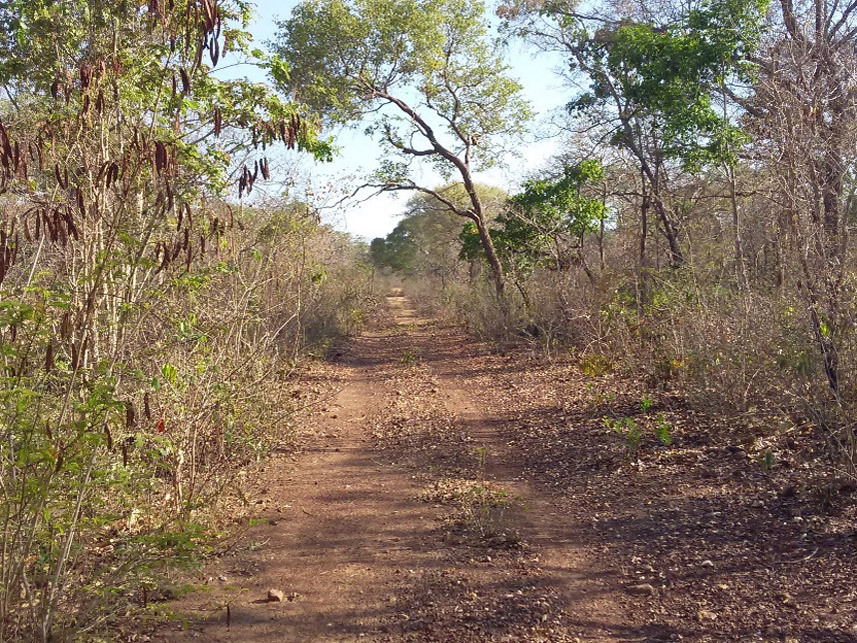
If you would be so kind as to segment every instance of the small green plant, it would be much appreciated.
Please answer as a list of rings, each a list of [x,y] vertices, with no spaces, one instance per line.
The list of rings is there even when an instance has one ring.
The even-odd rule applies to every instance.
[[[415,349],[406,351],[403,355],[401,359],[401,363],[405,365],[412,365],[418,362],[421,358],[421,348],[415,348]]]
[[[625,442],[626,456],[629,459],[633,459],[638,453],[642,437],[642,430],[634,419],[629,417],[624,417],[616,419],[606,418],[605,416],[604,421],[606,427],[621,436]]]
[[[580,364],[580,368],[583,373],[591,377],[599,377],[613,370],[614,366],[613,362],[604,355],[595,353],[582,358]]]
[[[477,464],[479,468],[480,478],[484,470],[485,466],[487,457],[487,448],[483,446],[482,447],[478,447],[473,451],[477,459]]]
[[[673,438],[671,434],[670,425],[662,413],[659,413],[656,418],[657,423],[654,429],[654,432],[656,436],[664,446],[670,446],[673,442]]]
[[[454,507],[456,512],[450,517],[452,523],[470,534],[478,541],[492,541],[496,539],[508,544],[516,542],[517,535],[510,525],[509,512],[516,508],[527,509],[521,497],[488,482],[453,478],[437,480],[421,494],[421,499],[427,502],[437,503]],[[477,456],[484,457],[484,449],[477,449]]]
[[[470,487],[461,498],[462,521],[470,531],[475,532],[481,539],[489,539],[503,534],[507,531],[508,521],[507,515],[517,498],[505,490],[492,488],[481,484]]]
[[[596,408],[604,404],[613,402],[617,399],[617,395],[611,391],[603,391],[599,389],[590,389],[592,392],[592,398],[593,404]]]
[[[653,404],[652,398],[646,395],[641,399],[640,408],[643,413],[647,412],[652,408]]]

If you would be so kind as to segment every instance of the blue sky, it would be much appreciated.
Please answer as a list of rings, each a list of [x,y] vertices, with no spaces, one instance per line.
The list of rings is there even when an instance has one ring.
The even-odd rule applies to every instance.
[[[330,164],[317,164],[309,159],[298,160],[302,173],[312,184],[311,190],[317,198],[328,204],[334,203],[360,183],[360,179],[377,166],[378,159],[384,156],[379,146],[363,134],[362,127],[333,132],[337,144],[342,150],[342,155]],[[568,101],[569,91],[554,72],[554,68],[561,63],[559,58],[536,52],[522,45],[511,45],[508,61],[512,68],[512,74],[523,84],[525,95],[539,116],[543,116]],[[324,218],[338,228],[368,240],[385,235],[393,229],[409,197],[405,194],[397,197],[392,195],[379,195],[361,203],[353,202],[337,207],[324,209]],[[482,182],[513,190],[527,174],[539,168],[559,148],[556,139],[538,141],[528,140],[517,152],[517,158],[511,156],[506,170],[498,168],[476,177]],[[255,18],[250,28],[257,46],[264,48],[264,43],[273,39],[276,32],[276,21],[288,17],[298,0],[257,0]],[[440,176],[427,170],[419,179],[432,187],[444,182]],[[252,69],[235,70],[240,73],[262,80]],[[299,191],[308,185],[302,180],[295,189]]]

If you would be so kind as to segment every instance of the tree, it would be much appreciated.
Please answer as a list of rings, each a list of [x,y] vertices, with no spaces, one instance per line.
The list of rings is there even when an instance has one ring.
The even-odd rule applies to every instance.
[[[373,256],[377,265],[389,267],[398,272],[408,275],[420,275],[439,277],[443,288],[456,274],[461,260],[461,218],[450,211],[447,206],[432,195],[418,192],[409,201],[403,218],[386,238],[373,240]],[[490,221],[505,203],[507,196],[505,191],[496,187],[479,184],[475,187]],[[465,207],[470,198],[461,183],[452,183],[435,189],[459,207]],[[479,256],[471,259],[479,262],[484,256],[477,233],[474,243],[480,249]]]
[[[755,66],[749,61],[758,46],[766,0],[714,0],[702,2],[676,14],[647,15],[645,21],[632,14],[582,14],[574,2],[519,2],[501,7],[500,14],[518,24],[517,32],[544,47],[568,53],[571,72],[583,72],[591,87],[568,104],[571,113],[596,110],[612,130],[605,136],[612,144],[629,152],[637,161],[648,188],[641,210],[644,221],[649,206],[653,206],[670,249],[672,265],[679,266],[685,259],[680,240],[680,207],[669,204],[671,161],[693,171],[713,162],[734,165],[738,145],[747,139],[718,106],[717,97],[724,98],[725,83],[735,77],[746,79]]]
[[[822,0],[781,0],[773,5],[771,24],[759,60],[759,74],[752,93],[738,98],[746,109],[748,128],[755,137],[757,149],[770,160],[769,170],[776,184],[771,200],[780,206],[778,230],[781,255],[792,250],[800,267],[797,284],[807,301],[811,327],[822,359],[827,385],[841,404],[843,370],[840,366],[840,347],[853,332],[853,289],[848,283],[850,227],[847,212],[853,206],[854,160],[857,149],[857,99],[852,81],[857,60],[853,41],[857,32],[857,2],[833,3]],[[780,285],[787,279],[781,260]]]
[[[248,345],[267,333],[236,333],[227,346],[199,348],[196,397],[171,405],[183,392],[179,368],[162,360],[172,339],[155,331],[176,312],[184,347],[205,344],[187,302],[208,283],[223,276],[222,255],[231,250],[239,223],[227,196],[234,189],[240,197],[269,172],[265,149],[277,141],[328,158],[330,145],[318,139],[316,123],[303,119],[295,105],[258,83],[218,80],[211,72],[226,52],[238,48],[250,56],[247,4],[241,0],[101,1],[2,0],[0,6],[0,146],[0,436],[2,575],[0,582],[0,640],[18,628],[29,628],[27,639],[53,640],[64,624],[60,610],[82,613],[77,602],[110,592],[109,578],[128,571],[144,544],[117,548],[117,560],[85,553],[106,525],[116,518],[115,508],[143,500],[142,481],[135,477],[146,465],[129,461],[128,450],[144,440],[158,440],[164,470],[172,471],[171,512],[163,511],[164,526],[188,515],[200,500],[201,477],[196,435],[228,395],[230,374],[217,373],[217,360],[235,347],[245,350],[233,373],[250,366]],[[189,431],[182,431],[181,410],[201,403]],[[155,431],[140,431],[142,422],[153,422]]]
[[[505,209],[497,218],[490,231],[492,238],[507,271],[511,276],[527,307],[532,307],[523,282],[538,266],[554,270],[566,270],[574,263],[581,265],[592,282],[596,279],[587,265],[582,252],[584,235],[595,232],[606,216],[606,207],[603,200],[585,195],[583,189],[603,178],[603,169],[598,161],[588,160],[576,164],[563,166],[558,176],[547,176],[526,181],[521,192],[509,198]],[[466,226],[459,236],[462,243],[461,257],[472,261],[481,255],[476,232],[472,226]],[[577,252],[574,257],[569,256],[572,251]]]
[[[485,207],[472,174],[500,162],[508,138],[521,133],[531,112],[520,96],[521,86],[507,76],[500,49],[489,41],[483,3],[464,0],[315,0],[301,3],[281,26],[276,53],[292,69],[286,86],[298,99],[333,122],[352,123],[368,119],[369,129],[399,160],[385,160],[369,187],[382,191],[417,191],[432,196],[448,211],[473,222],[488,261],[498,296],[504,289],[504,271],[488,231]],[[441,191],[417,184],[408,173],[413,160],[427,160],[446,177],[456,176],[468,196],[466,204],[457,204]]]

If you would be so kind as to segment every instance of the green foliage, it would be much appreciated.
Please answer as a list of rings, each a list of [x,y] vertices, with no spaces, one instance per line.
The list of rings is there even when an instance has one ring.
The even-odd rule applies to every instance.
[[[654,430],[656,436],[663,446],[669,446],[673,444],[673,439],[670,425],[662,413],[659,413],[656,418],[656,424]]]
[[[629,460],[635,459],[639,451],[643,433],[641,428],[633,418],[625,417],[614,419],[604,417],[604,423],[607,428],[622,437],[625,446],[626,456]]]
[[[450,212],[447,206],[434,195],[419,192],[409,200],[403,219],[386,238],[373,240],[369,248],[375,267],[387,267],[398,273],[410,276],[438,276],[443,280],[453,277],[457,272],[461,253],[459,236],[461,218]],[[436,192],[459,208],[466,209],[470,199],[461,183],[451,183],[437,188]],[[488,213],[505,200],[507,194],[499,188],[477,184],[476,189]],[[477,249],[480,243],[476,238]]]
[[[499,215],[490,229],[490,234],[498,253],[509,268],[519,275],[525,275],[540,266],[556,269],[568,267],[563,250],[578,243],[584,235],[595,231],[599,222],[606,216],[606,206],[600,199],[587,197],[583,190],[603,178],[603,168],[598,160],[588,160],[563,167],[558,178],[554,177],[528,180],[522,192],[509,198],[507,211]],[[466,223],[459,236],[462,246],[460,257],[473,262],[482,256],[482,245],[475,225]]]
[[[570,110],[587,109],[606,100],[615,102],[618,96],[622,106],[621,119],[649,120],[663,138],[664,151],[668,157],[680,159],[691,171],[711,163],[736,163],[738,150],[748,140],[745,134],[725,116],[717,103],[722,97],[723,83],[752,79],[755,69],[752,56],[759,46],[768,0],[707,0],[664,26],[625,19],[591,33],[579,26],[579,43],[575,48],[578,64],[586,69],[592,81],[590,90],[569,105]],[[617,146],[632,146],[627,129],[619,128],[611,141]]]
[[[483,3],[460,0],[399,1],[385,0],[323,0],[297,4],[290,19],[279,24],[278,56],[291,70],[286,85],[302,102],[331,121],[343,123],[358,121],[387,104],[405,99],[413,91],[421,102],[413,108],[443,117],[447,131],[457,140],[480,139],[474,153],[485,167],[496,160],[489,138],[506,136],[523,128],[529,111],[519,97],[520,85],[505,76],[498,49],[489,43]],[[384,114],[369,128],[399,152],[412,144],[413,119],[401,111]],[[395,183],[402,177],[401,166],[390,163],[386,175],[395,167]],[[439,157],[439,168],[446,173],[450,170],[447,161]],[[424,129],[418,131],[426,139]]]
[[[615,366],[614,362],[608,357],[600,353],[593,353],[581,359],[580,366],[581,371],[586,375],[590,377],[600,377],[613,370]]]

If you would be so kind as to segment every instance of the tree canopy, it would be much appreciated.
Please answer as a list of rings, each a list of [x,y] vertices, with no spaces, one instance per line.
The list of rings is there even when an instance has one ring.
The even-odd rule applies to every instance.
[[[411,0],[404,2],[388,0],[312,0],[297,5],[290,20],[281,23],[276,52],[292,70],[286,85],[296,98],[334,123],[365,123],[394,156],[383,161],[367,186],[381,191],[414,190],[430,194],[452,212],[475,222],[499,292],[503,289],[503,273],[485,226],[485,216],[472,173],[496,164],[507,150],[509,139],[522,133],[531,113],[520,95],[521,86],[507,75],[508,69],[501,61],[499,45],[491,40],[482,2],[459,0]],[[428,186],[418,184],[410,177],[410,165],[416,160],[427,161],[444,176],[461,182],[470,199],[460,206]]]

